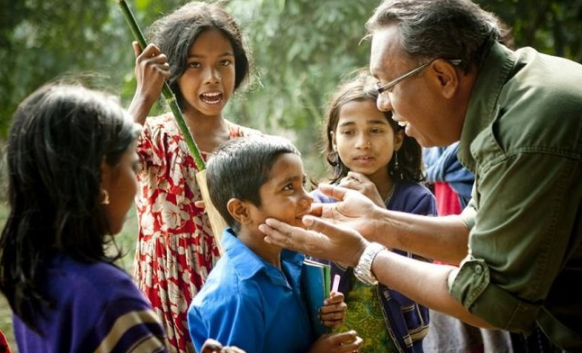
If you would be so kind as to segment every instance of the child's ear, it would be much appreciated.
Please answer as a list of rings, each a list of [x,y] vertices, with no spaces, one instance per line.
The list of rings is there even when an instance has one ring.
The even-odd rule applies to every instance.
[[[331,139],[331,143],[334,151],[337,151],[337,147],[335,134],[332,130],[330,133]]]
[[[250,213],[245,203],[239,199],[233,198],[228,201],[227,206],[228,211],[234,219],[236,221],[241,224],[245,224],[249,222],[250,218]]]
[[[398,151],[402,146],[405,136],[405,134],[404,129],[398,129],[398,131],[396,131],[394,138],[394,144],[393,149],[394,151]]]
[[[109,187],[111,182],[112,174],[112,168],[104,159],[101,163],[100,170],[101,178],[100,183],[102,191],[103,190],[107,190]]]

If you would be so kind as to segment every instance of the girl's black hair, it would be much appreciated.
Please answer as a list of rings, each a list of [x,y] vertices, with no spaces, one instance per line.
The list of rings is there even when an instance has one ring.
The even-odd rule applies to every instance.
[[[50,305],[51,300],[42,293],[41,283],[43,279],[42,270],[53,253],[62,252],[79,261],[88,262],[103,261],[113,263],[121,254],[109,255],[105,254],[104,246],[112,241],[107,235],[110,231],[106,216],[100,205],[101,192],[101,165],[103,161],[114,167],[118,163],[122,155],[135,140],[140,130],[126,114],[117,101],[106,95],[77,85],[51,84],[37,90],[21,103],[14,114],[10,130],[6,156],[8,179],[8,198],[10,212],[0,239],[0,290],[5,294],[11,307],[21,320],[34,330],[33,315],[43,305]]]
[[[371,101],[376,103],[378,94],[373,84],[374,81],[364,68],[355,72],[355,78],[349,79],[342,83],[331,97],[324,120],[324,129],[322,138],[324,142],[323,153],[332,170],[332,175],[331,182],[334,183],[346,176],[349,171],[348,167],[342,162],[337,151],[334,150],[332,134],[337,128],[338,123],[342,106],[353,101]],[[414,138],[404,135],[403,143],[400,149],[396,151],[388,166],[388,170],[393,179],[397,181],[403,181],[420,182],[424,180],[422,157],[422,148]],[[392,113],[388,111],[383,113],[395,133],[403,129],[392,118]],[[398,156],[398,169],[396,166],[396,153]]]
[[[178,80],[183,74],[187,68],[187,61],[190,48],[194,43],[200,34],[210,29],[218,29],[227,37],[233,48],[235,59],[235,91],[248,76],[251,65],[251,60],[241,32],[235,20],[218,3],[189,2],[168,15],[154,22],[149,30],[152,40],[168,58],[171,72],[167,82],[176,97],[179,106],[183,108],[184,99],[178,85]]]

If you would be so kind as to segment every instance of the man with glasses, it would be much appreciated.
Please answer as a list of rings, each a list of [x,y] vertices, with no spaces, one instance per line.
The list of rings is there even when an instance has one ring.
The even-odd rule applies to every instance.
[[[370,71],[378,80],[378,109],[393,111],[394,119],[424,146],[447,146],[459,140],[459,161],[475,174],[475,185],[471,202],[460,216],[428,217],[399,213],[378,208],[357,192],[333,186],[320,186],[323,192],[341,201],[334,204],[314,205],[312,213],[322,218],[306,217],[304,221],[311,229],[305,230],[272,220],[261,226],[267,241],[321,258],[326,258],[354,267],[356,275],[363,281],[372,284],[379,281],[420,303],[479,327],[502,329],[524,334],[534,351],[582,351],[582,291],[578,284],[582,279],[582,66],[567,60],[542,54],[530,48],[513,51],[501,44],[502,34],[496,17],[467,0],[384,0],[367,24],[371,43]],[[459,263],[460,267],[437,265],[400,257],[386,249],[396,248],[450,263]]]

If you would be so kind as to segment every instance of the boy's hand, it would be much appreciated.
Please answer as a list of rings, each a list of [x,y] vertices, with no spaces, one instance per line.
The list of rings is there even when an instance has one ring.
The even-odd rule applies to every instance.
[[[334,328],[338,327],[344,323],[347,305],[344,301],[344,294],[337,292],[331,292],[329,297],[324,302],[324,306],[321,307],[319,311],[320,315],[320,319],[324,326]]]
[[[335,334],[324,334],[314,343],[308,353],[351,353],[356,352],[363,344],[363,339],[359,337],[355,331],[352,330],[347,332]]]
[[[219,342],[212,339],[207,339],[204,343],[200,353],[246,353],[245,351],[237,347],[231,346],[223,347]]]

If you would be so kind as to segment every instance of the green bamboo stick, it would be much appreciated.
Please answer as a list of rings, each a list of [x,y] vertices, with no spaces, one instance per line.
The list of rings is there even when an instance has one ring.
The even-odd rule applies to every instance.
[[[170,107],[180,130],[197,167],[200,172],[206,169],[205,163],[188,127],[185,122],[181,111],[177,103],[175,96],[166,81],[162,88],[162,93],[167,103]],[[123,0],[116,0],[120,6],[124,16],[134,36],[141,48],[143,50],[147,45],[144,35],[138,25],[136,20],[127,3]]]

